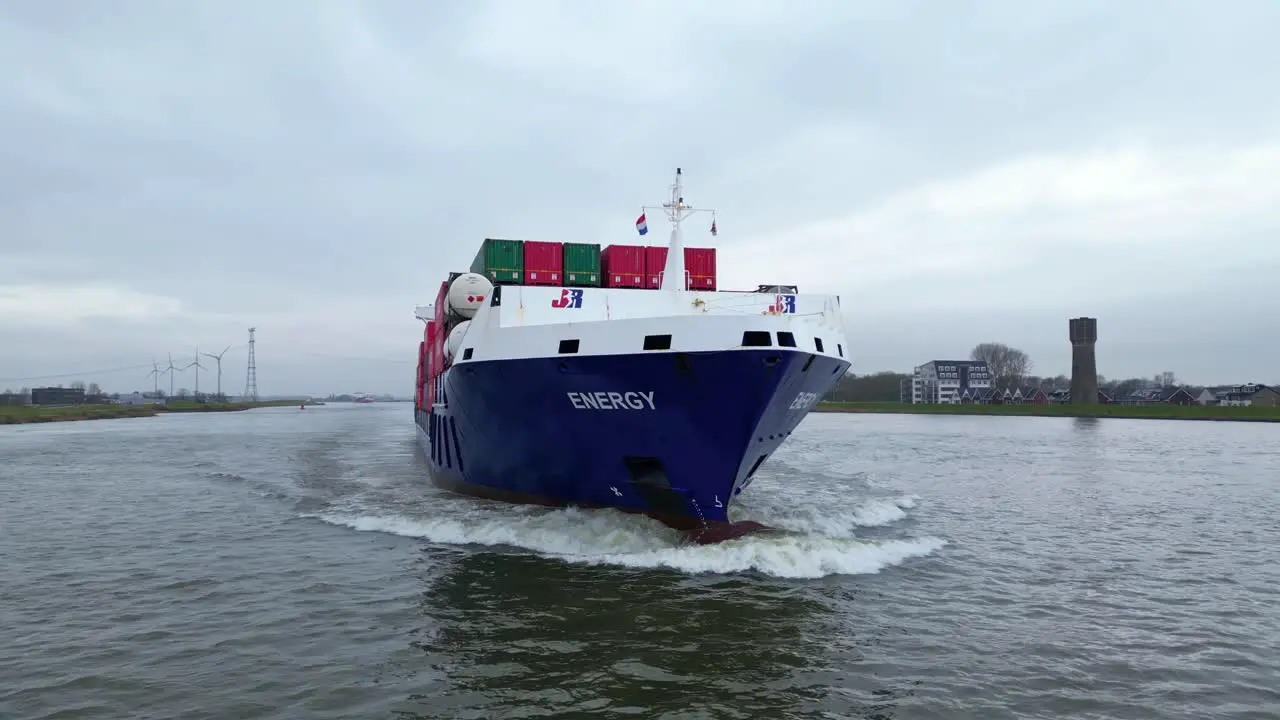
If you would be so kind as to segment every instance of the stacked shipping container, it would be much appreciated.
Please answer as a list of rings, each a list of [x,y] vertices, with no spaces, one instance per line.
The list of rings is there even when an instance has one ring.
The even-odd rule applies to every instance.
[[[716,252],[714,248],[684,248],[686,280],[686,289],[714,291],[717,289],[716,271]],[[657,289],[661,287],[662,276],[668,253],[668,247],[650,246],[645,248],[646,254],[646,288]]]
[[[601,285],[601,250],[599,244],[563,243],[563,266],[566,285],[575,286],[586,286],[597,287]]]
[[[609,245],[602,250],[601,261],[605,287],[616,288],[644,288],[646,278],[645,247],[628,245]]]
[[[712,291],[717,290],[717,279],[716,252],[715,248],[684,248],[685,260],[685,269],[688,277],[686,289]]]
[[[561,285],[563,278],[563,244],[559,242],[531,241],[523,241],[523,252],[524,283],[528,285]]]
[[[445,324],[448,282],[443,282],[438,292],[434,307],[434,320],[428,324],[426,339],[427,345],[427,365],[428,371],[426,375],[426,408],[431,408],[435,401],[435,380],[443,370],[444,361],[443,350],[443,344],[446,334]]]
[[[646,274],[645,288],[660,289],[662,276],[668,254],[668,248],[663,246],[646,246],[645,250]]]
[[[553,285],[628,288],[659,288],[668,248],[661,246],[611,245],[602,248],[599,244],[506,240],[487,238],[474,259],[470,271],[484,275],[496,284]],[[686,289],[714,291],[718,288],[716,253],[715,248],[685,248]]]
[[[431,330],[431,326],[429,322],[427,328],[424,332],[424,341],[420,342],[418,351],[417,374],[415,390],[415,407],[423,410],[425,398],[424,394],[425,380],[427,371],[426,362],[426,353],[427,341],[425,338],[429,337]]]
[[[519,240],[508,240],[485,238],[470,268],[471,272],[484,275],[495,284],[521,284],[524,280],[525,261],[524,252],[525,243]]]

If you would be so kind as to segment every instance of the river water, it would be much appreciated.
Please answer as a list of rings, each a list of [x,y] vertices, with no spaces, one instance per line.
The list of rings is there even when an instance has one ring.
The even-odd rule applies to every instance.
[[[673,533],[647,519],[606,511],[547,510],[488,504],[428,487],[408,404],[293,408],[0,428],[0,718],[505,718],[586,716],[660,718],[1278,718],[1280,703],[1280,425],[1141,420],[863,415],[811,415],[743,496],[740,514],[792,532],[704,547],[678,547]]]

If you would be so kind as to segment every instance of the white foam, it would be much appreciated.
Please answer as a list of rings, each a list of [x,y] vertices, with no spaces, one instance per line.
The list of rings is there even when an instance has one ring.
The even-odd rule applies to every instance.
[[[843,508],[847,501],[836,489],[812,493],[803,501],[774,494],[753,496],[740,505],[748,517],[770,526],[806,533],[815,533],[834,536],[847,536],[856,528],[883,527],[908,518],[906,511],[916,506],[919,496],[905,495],[894,498],[869,498],[850,508]]]
[[[351,512],[316,515],[320,520],[360,531],[382,532],[440,543],[516,547],[575,563],[637,567],[664,567],[691,573],[729,573],[753,570],[776,577],[795,578],[817,578],[835,574],[868,574],[935,551],[947,543],[937,538],[871,541],[851,537],[849,522],[830,522],[830,533],[807,534],[757,534],[711,545],[693,545],[683,541],[681,534],[647,517],[608,510],[502,508],[476,505],[472,511],[431,517],[416,517],[378,512]],[[812,522],[811,526],[826,526],[827,522]],[[883,508],[881,520],[890,513]]]

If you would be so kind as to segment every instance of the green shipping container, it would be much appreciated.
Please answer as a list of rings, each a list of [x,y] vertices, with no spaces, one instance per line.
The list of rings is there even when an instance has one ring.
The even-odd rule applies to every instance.
[[[601,263],[600,256],[601,246],[597,244],[571,243],[563,243],[563,269],[566,285],[599,287],[601,283]]]
[[[519,240],[509,240],[486,238],[472,263],[470,271],[487,277],[495,284],[522,284],[524,271],[523,242]]]

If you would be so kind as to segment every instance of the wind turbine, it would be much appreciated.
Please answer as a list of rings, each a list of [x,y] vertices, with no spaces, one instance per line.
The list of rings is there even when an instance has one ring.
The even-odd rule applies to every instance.
[[[170,381],[170,387],[169,398],[173,398],[174,371],[179,369],[174,366],[171,353],[168,354],[169,362],[168,366],[166,369],[169,375]]]
[[[196,350],[195,358],[193,362],[181,368],[184,370],[188,368],[196,367],[195,376],[194,395],[198,400],[199,396],[199,369],[208,369],[201,365],[200,366],[198,359],[200,354],[197,345]]]
[[[221,352],[217,354],[207,353],[201,353],[206,356],[215,359],[217,366],[217,395],[220,401],[222,399],[221,386],[221,360],[223,356],[231,347],[230,345]]]
[[[163,374],[153,357],[153,368],[147,375],[147,377],[153,377],[153,394],[158,396],[158,388],[159,376]]]

